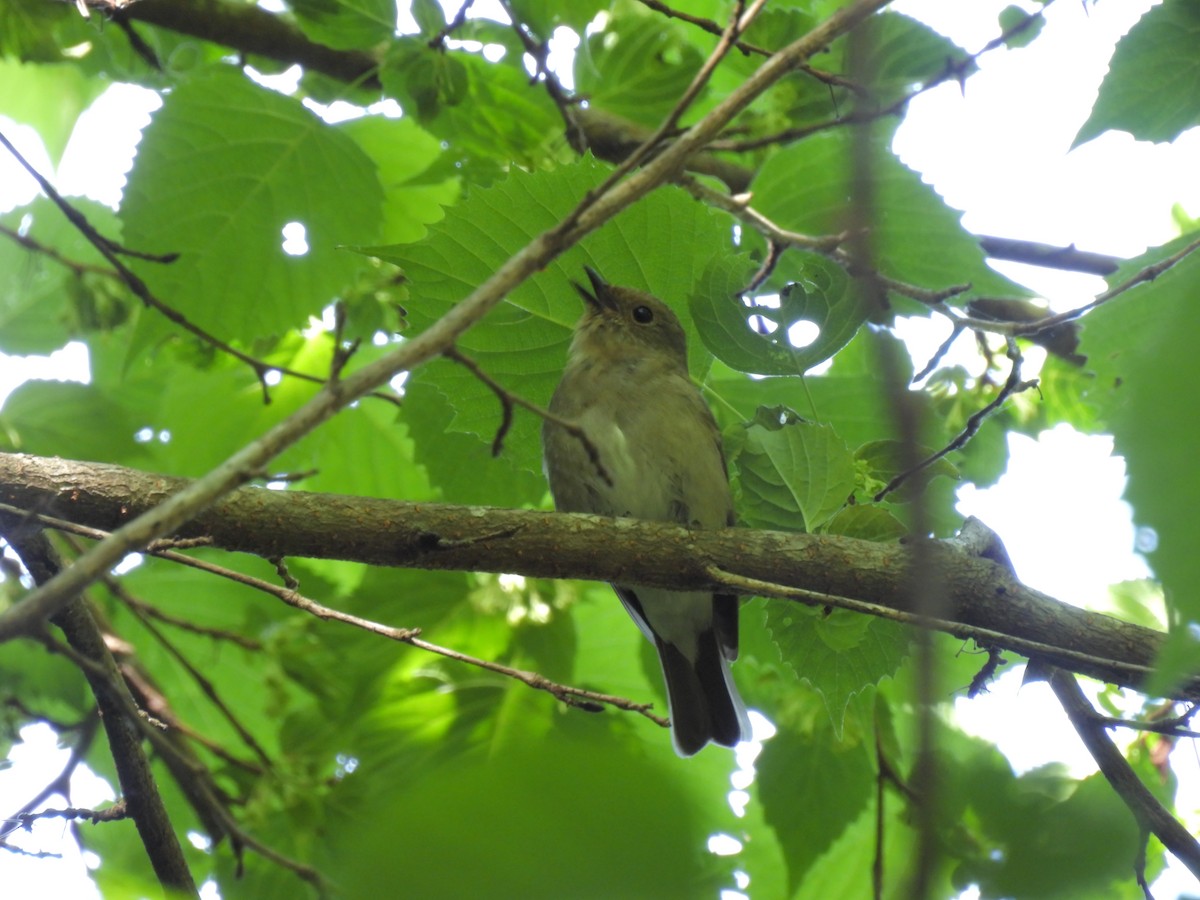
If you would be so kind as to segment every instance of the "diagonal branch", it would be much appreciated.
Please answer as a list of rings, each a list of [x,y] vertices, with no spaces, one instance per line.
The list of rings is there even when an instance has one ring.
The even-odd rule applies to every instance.
[[[247,482],[273,458],[348,405],[403,371],[410,371],[442,353],[517,286],[585,236],[674,176],[688,160],[761,94],[842,35],[885,6],[890,0],[856,0],[816,26],[811,32],[775,54],[690,129],[639,170],[601,195],[589,194],[562,222],[537,236],[501,266],[473,292],[422,333],[337,382],[325,385],[312,399],[205,475],[114,533],[71,566],[25,596],[22,601],[0,615],[0,635],[31,634],[68,603],[71,598],[127,555],[161,536],[171,533],[224,495]]]
[[[133,702],[95,621],[81,598],[72,597],[55,615],[52,622],[63,632],[73,653],[89,664],[83,670],[98,704],[124,799],[159,883],[168,892],[183,896],[198,896],[196,887],[143,747]],[[0,521],[6,541],[19,555],[36,582],[44,584],[62,565],[38,523],[4,513]]]
[[[1167,849],[1179,859],[1196,878],[1200,878],[1200,844],[1175,817],[1171,815],[1138,777],[1107,733],[1106,724],[1098,718],[1073,675],[1059,669],[1052,669],[1048,675],[1050,685],[1079,736],[1113,789],[1129,808],[1140,827],[1155,834]],[[1139,872],[1139,879],[1144,880],[1144,872]]]

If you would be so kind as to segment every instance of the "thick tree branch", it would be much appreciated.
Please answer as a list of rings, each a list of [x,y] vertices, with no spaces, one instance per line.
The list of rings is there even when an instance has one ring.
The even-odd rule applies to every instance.
[[[849,538],[737,529],[698,531],[657,523],[535,511],[467,507],[247,488],[236,491],[175,532],[182,537],[206,536],[214,546],[267,557],[305,556],[401,567],[517,573],[532,577],[577,578],[712,590],[744,587],[744,579],[756,579],[755,590],[766,596],[824,604],[846,599],[848,607],[880,616],[888,609],[910,617],[918,615],[905,588],[913,551],[904,543],[883,544]],[[930,542],[928,551],[948,599],[935,628],[1041,659],[1116,684],[1137,688],[1149,674],[1164,634],[1064,604],[1021,584],[1000,562],[978,556],[954,542]],[[187,481],[115,466],[0,453],[0,502],[111,531],[187,486]],[[1177,699],[1200,700],[1200,679],[1191,679],[1177,692]]]
[[[518,285],[614,216],[676,175],[690,158],[767,89],[871,15],[886,6],[890,0],[858,0],[817,25],[811,32],[776,53],[729,95],[653,160],[618,184],[589,194],[558,224],[533,238],[471,293],[425,331],[339,381],[330,383],[300,408],[198,480],[115,532],[73,565],[33,591],[23,601],[0,615],[0,635],[33,634],[77,593],[128,554],[173,531],[226,494],[250,480],[276,456],[346,406],[403,371],[410,371],[442,353]]]
[[[368,53],[352,50],[336,50],[311,40],[297,27],[281,17],[258,6],[209,0],[144,0],[119,6],[112,0],[89,0],[88,6],[111,13],[118,21],[140,21],[290,65],[298,64],[306,69],[346,83],[358,83],[367,88],[379,88],[375,72],[379,61]]]

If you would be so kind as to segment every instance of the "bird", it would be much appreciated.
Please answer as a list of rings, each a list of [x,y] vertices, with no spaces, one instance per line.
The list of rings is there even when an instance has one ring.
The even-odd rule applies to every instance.
[[[667,304],[643,291],[610,284],[591,267],[585,267],[591,290],[573,281],[586,309],[575,327],[564,372],[548,408],[542,435],[544,469],[557,510],[676,523],[691,528],[719,528],[734,525],[734,510],[720,433],[712,412],[688,374],[686,336],[679,319]],[[750,736],[748,714],[729,669],[738,652],[738,597],[706,591],[677,591],[636,584],[612,585],[630,616],[657,650],[665,682],[674,749],[682,757],[692,756],[710,742],[731,748]],[[563,422],[573,423],[586,437],[589,446]]]

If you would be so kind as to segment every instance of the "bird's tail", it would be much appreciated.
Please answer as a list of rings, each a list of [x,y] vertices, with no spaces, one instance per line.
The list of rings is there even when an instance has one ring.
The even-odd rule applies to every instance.
[[[673,645],[661,639],[656,640],[667,689],[674,747],[679,755],[686,757],[694,754],[711,741],[729,748],[750,737],[750,727],[746,709],[732,678],[727,661],[712,629],[699,635],[696,659],[691,659]]]

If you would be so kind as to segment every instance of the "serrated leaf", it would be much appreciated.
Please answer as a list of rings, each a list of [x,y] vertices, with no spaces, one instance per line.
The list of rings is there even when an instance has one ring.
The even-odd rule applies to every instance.
[[[756,764],[755,793],[767,822],[773,828],[787,859],[789,897],[814,862],[831,846],[846,827],[855,820],[871,798],[875,764],[862,741],[844,744],[835,739],[831,728],[818,726],[810,733],[798,733],[784,727],[766,744]],[[813,809],[821,809],[820,816],[812,816]]]
[[[375,243],[380,223],[381,191],[373,164],[350,139],[306,110],[300,103],[260,87],[236,72],[211,71],[186,81],[169,94],[144,134],[120,213],[127,245],[148,253],[179,253],[171,264],[138,263],[135,268],[161,300],[207,330],[225,338],[266,336],[303,324],[307,315],[317,313],[351,280],[360,263],[356,256],[338,246]],[[283,228],[291,222],[303,225],[308,251],[301,256],[283,251]]]
[[[772,429],[759,423],[750,425],[732,449],[730,461],[740,489],[739,516],[754,526],[813,532],[844,506],[854,488],[855,475],[852,455],[844,443],[829,426],[792,422]]]
[[[591,102],[601,109],[648,126],[656,126],[669,113],[704,62],[703,56],[693,44],[681,38],[672,27],[656,23],[652,28],[643,19],[613,19],[606,30],[588,34],[576,55],[574,73],[577,89],[588,96]]]
[[[745,305],[739,296],[756,265],[745,255],[712,260],[689,306],[702,340],[718,359],[737,370],[762,375],[798,375],[836,353],[851,340],[871,309],[862,292],[854,289],[840,268],[814,256],[804,256],[803,275],[783,288],[778,308]],[[802,322],[819,328],[819,337],[803,347],[794,346],[789,338],[792,328]],[[775,327],[765,334],[754,321],[755,317],[772,322]]]
[[[907,627],[886,620],[838,609],[814,610],[792,604],[776,604],[766,606],[766,623],[784,662],[798,677],[808,681],[824,701],[835,734],[840,738],[846,709],[853,697],[865,688],[895,674],[908,654],[910,636]]]
[[[442,219],[446,208],[458,199],[462,180],[456,175],[439,177],[429,172],[443,154],[439,141],[410,119],[389,119],[373,116],[360,118],[344,124],[342,128],[375,163],[384,192],[383,221],[379,237],[382,243],[404,243],[419,240],[427,233],[427,226]]]
[[[1157,142],[1172,141],[1184,130],[1200,123],[1200,109],[1195,101],[1200,94],[1200,59],[1195,50],[1200,43],[1200,6],[1190,0],[1167,0],[1146,13],[1118,43],[1092,112],[1077,134],[1072,146],[1076,147],[1108,130],[1125,130],[1137,139]]]
[[[1153,529],[1158,542],[1148,556],[1155,573],[1163,583],[1169,603],[1181,621],[1200,621],[1200,559],[1194,551],[1194,509],[1200,507],[1200,482],[1189,476],[1194,467],[1192,448],[1200,442],[1200,430],[1189,394],[1178,385],[1200,383],[1200,362],[1192,338],[1200,324],[1200,314],[1194,300],[1200,290],[1200,255],[1194,252],[1155,280],[1152,297],[1146,287],[1124,294],[1094,311],[1084,319],[1081,345],[1096,376],[1089,398],[1101,411],[1114,436],[1114,451],[1125,457],[1129,481],[1124,495],[1134,507],[1135,522]],[[1179,678],[1197,671],[1192,640],[1185,629],[1176,629],[1163,656],[1175,662],[1160,672],[1146,689],[1160,694]],[[1195,238],[1193,234],[1132,260],[1111,278],[1115,285],[1150,263],[1172,254]]]

